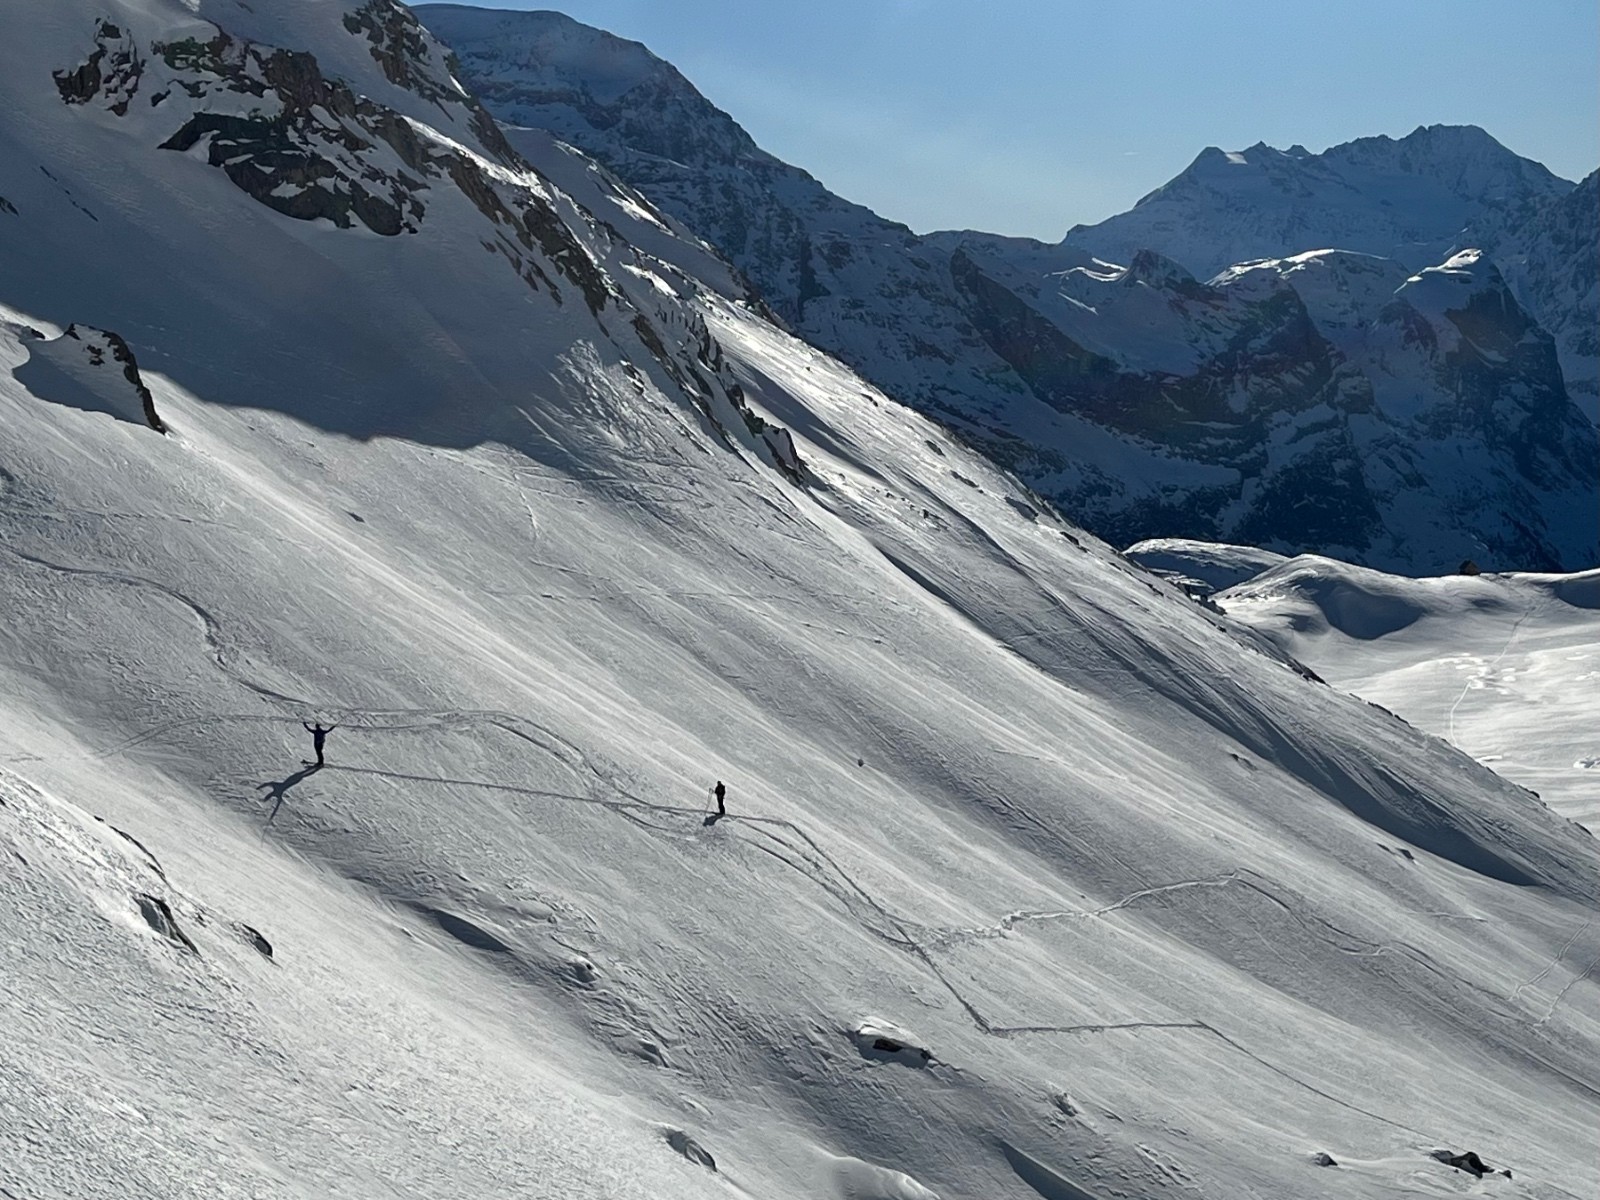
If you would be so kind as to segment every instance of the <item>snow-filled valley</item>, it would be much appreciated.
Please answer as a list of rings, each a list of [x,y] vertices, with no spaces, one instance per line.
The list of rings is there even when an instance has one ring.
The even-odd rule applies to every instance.
[[[829,1197],[852,1200],[1594,1195],[1600,1092],[1600,853],[1588,831],[1448,743],[1311,677],[1273,633],[1212,611],[1063,520],[1008,475],[743,302],[736,273],[602,170],[569,157],[561,180],[529,170],[449,79],[439,47],[387,0],[59,0],[0,10],[0,1191],[0,1197]],[[1437,1158],[1471,1151],[1497,1172],[1480,1178]],[[319,767],[304,722],[334,725]]]
[[[1600,570],[1564,576],[1509,574],[1406,579],[1311,556],[1275,565],[1223,592],[1216,600],[1230,615],[1253,625],[1334,685],[1389,708],[1541,795],[1556,811],[1593,829],[1600,821],[1600,731],[1596,727],[1594,698],[1600,678]]]

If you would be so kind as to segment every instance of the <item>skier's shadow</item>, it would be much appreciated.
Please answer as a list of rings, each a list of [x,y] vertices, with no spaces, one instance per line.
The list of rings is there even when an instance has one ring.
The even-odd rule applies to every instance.
[[[725,813],[711,813],[703,819],[703,825],[707,827],[713,826],[725,816]]]
[[[257,789],[269,789],[263,797],[263,801],[273,801],[273,807],[266,823],[268,827],[272,825],[289,791],[311,775],[322,769],[324,764],[311,764],[279,781],[266,781],[257,785]]]

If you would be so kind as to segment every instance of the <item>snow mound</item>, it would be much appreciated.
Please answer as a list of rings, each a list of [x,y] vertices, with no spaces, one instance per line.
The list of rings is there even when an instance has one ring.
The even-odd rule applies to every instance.
[[[864,1057],[878,1061],[890,1061],[921,1068],[929,1065],[934,1059],[932,1052],[920,1043],[919,1039],[901,1026],[877,1017],[870,1017],[858,1023],[850,1032],[851,1038]]]
[[[1408,578],[1305,555],[1289,561],[1215,597],[1230,617],[1245,623],[1337,687],[1347,689],[1462,747],[1503,775],[1535,791],[1558,812],[1593,827],[1600,826],[1600,802],[1588,773],[1599,749],[1590,699],[1600,666],[1600,569],[1565,575],[1511,573]]]
[[[1448,599],[1440,600],[1425,590],[1409,586],[1412,580],[1314,555],[1301,555],[1283,562],[1223,592],[1218,601],[1226,607],[1274,598],[1297,633],[1315,636],[1333,630],[1355,639],[1374,640],[1408,627],[1438,604],[1449,605]]]
[[[832,1187],[828,1194],[838,1200],[939,1200],[939,1195],[930,1190],[906,1173],[879,1166],[852,1157],[839,1157],[834,1162],[831,1173]]]
[[[1213,590],[1224,590],[1235,586],[1287,561],[1284,555],[1258,548],[1177,538],[1143,540],[1129,547],[1123,553],[1128,559],[1156,573],[1175,578],[1197,580]]]

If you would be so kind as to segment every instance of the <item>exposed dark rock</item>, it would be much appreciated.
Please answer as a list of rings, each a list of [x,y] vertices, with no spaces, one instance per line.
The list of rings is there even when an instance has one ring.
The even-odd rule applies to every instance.
[[[142,380],[134,354],[122,337],[114,332],[75,325],[69,326],[64,336],[82,341],[90,364],[97,366],[103,365],[105,353],[109,353],[113,362],[122,366],[122,375],[134,390],[141,403],[145,420],[151,429],[166,434],[167,428],[157,412],[152,394]]]
[[[29,360],[15,369],[15,374],[40,398],[92,412],[102,412],[164,433],[168,430],[155,408],[153,397],[142,379],[132,351],[119,334],[75,323],[60,337],[35,348]],[[100,375],[105,368],[121,366],[120,380],[114,383]]]
[[[123,376],[134,389],[142,401],[145,418],[151,429],[162,433],[167,432],[167,428],[157,412],[152,394],[142,380],[134,354],[120,335],[110,331],[104,331],[104,336],[109,346],[113,359],[122,366]]]
[[[172,941],[183,946],[192,953],[199,954],[195,945],[179,926],[165,899],[138,892],[135,897],[141,916],[153,930]]]
[[[389,81],[439,105],[461,104],[470,114],[470,125],[485,149],[507,166],[525,166],[493,120],[476,99],[465,92],[441,85],[435,74],[418,67],[429,59],[434,42],[409,9],[388,0],[369,0],[360,8],[345,14],[343,22],[350,34],[365,35],[370,44],[370,53]],[[441,49],[439,53],[452,77],[458,72],[453,57]]]
[[[95,48],[84,62],[74,68],[53,71],[53,77],[63,101],[68,104],[85,104],[104,94],[109,109],[117,115],[125,115],[142,76],[143,64],[133,43],[117,25],[103,19],[97,23],[94,35]]]
[[[325,81],[312,55],[280,50],[267,52],[247,44],[236,46],[224,33],[209,43],[190,42],[161,48],[172,62],[212,77],[193,83],[202,94],[220,89],[250,96],[275,94],[283,107],[275,116],[256,109],[244,116],[212,111],[196,113],[160,145],[163,150],[187,151],[208,138],[207,162],[223,169],[233,183],[259,202],[298,220],[325,218],[341,228],[350,228],[354,219],[386,237],[415,230],[424,210],[417,196],[424,184],[402,173],[387,174],[362,158],[380,141],[390,145],[403,162],[414,163],[423,156],[415,133],[395,114],[354,95],[343,83]],[[331,128],[316,118],[312,110],[319,107],[345,120]],[[351,124],[373,134],[370,140],[352,132]]]
[[[1470,1150],[1458,1154],[1445,1150],[1434,1150],[1431,1155],[1436,1159],[1459,1170],[1465,1171],[1480,1179],[1486,1174],[1491,1173],[1492,1169],[1483,1162],[1476,1152]]]
[[[1313,1155],[1311,1160],[1313,1164],[1322,1167],[1334,1167],[1339,1166],[1337,1162],[1331,1155],[1324,1151],[1320,1151]]]
[[[108,825],[111,830],[135,847],[145,858],[151,869],[164,881],[166,880],[165,872],[155,855],[138,839],[120,828]],[[103,817],[95,816],[97,821],[103,821]]]
[[[249,925],[241,923],[238,928],[245,941],[249,944],[267,959],[273,959],[274,953],[271,943],[258,931]]]
[[[776,465],[795,483],[802,483],[804,468],[790,432],[786,429],[768,426],[761,431],[762,439],[772,454]]]
[[[4,196],[0,196],[0,212],[13,215],[17,215],[17,210],[13,204],[7,200]]]
[[[879,1062],[895,1062],[903,1065],[921,1068],[929,1067],[935,1059],[930,1049],[918,1044],[903,1030],[875,1019],[861,1023],[850,1032],[850,1037],[863,1057]]]
[[[665,1138],[671,1148],[691,1161],[715,1173],[717,1169],[715,1158],[692,1137],[684,1131],[674,1128],[665,1131]]]

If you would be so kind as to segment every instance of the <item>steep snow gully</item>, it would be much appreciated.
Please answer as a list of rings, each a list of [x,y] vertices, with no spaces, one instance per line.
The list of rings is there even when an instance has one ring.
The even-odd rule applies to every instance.
[[[1497,1195],[1556,1200],[1600,1189],[1587,1144],[1600,1113],[1600,858],[1590,834],[1456,748],[1316,679],[1276,629],[1209,609],[1068,523],[1011,478],[829,357],[777,328],[731,284],[693,274],[715,257],[579,157],[565,169],[633,221],[602,219],[495,145],[429,37],[387,0],[289,0],[252,10],[221,0],[63,0],[0,10],[0,307],[0,1192],[35,1198],[391,1196],[1081,1200],[1454,1194],[1481,1155]],[[177,128],[284,104],[280,134],[318,165],[261,191],[214,139],[162,150]],[[165,432],[139,419],[123,375],[71,356],[72,391],[37,369],[73,322],[124,336]],[[398,183],[406,154],[420,163],[398,233],[368,227],[341,206],[351,187]],[[74,71],[99,37],[104,67],[140,63],[139,87],[67,102],[49,70]],[[310,721],[332,726],[323,766],[308,763]],[[622,235],[655,220],[648,251]]]

